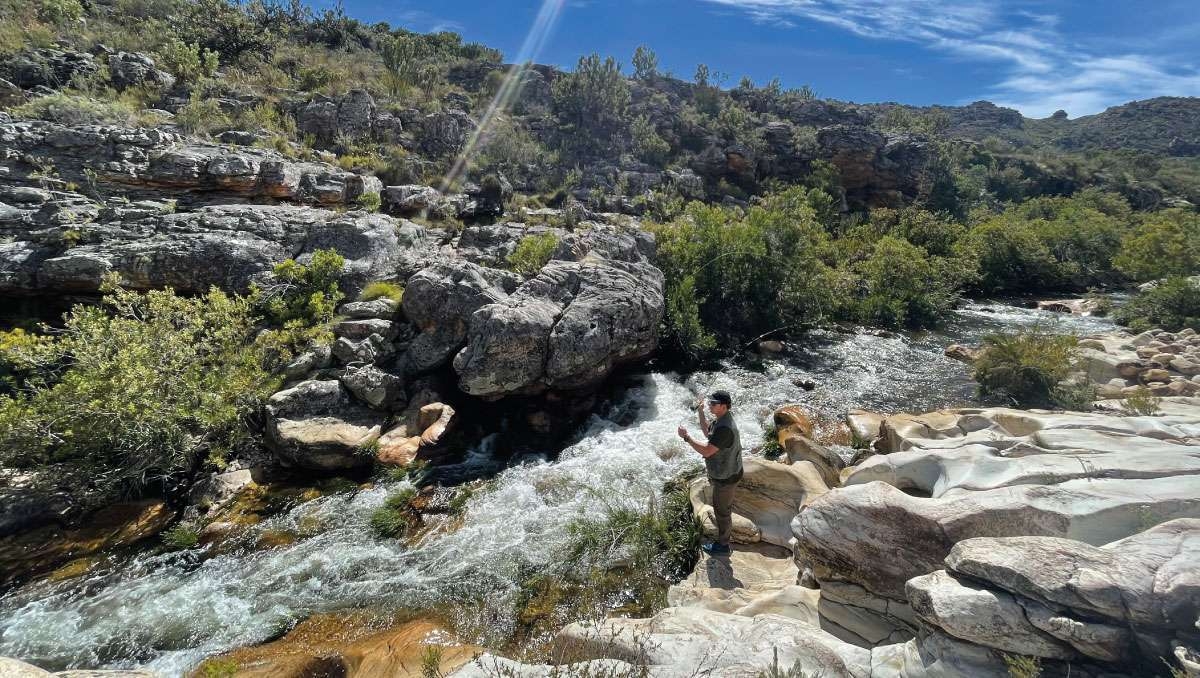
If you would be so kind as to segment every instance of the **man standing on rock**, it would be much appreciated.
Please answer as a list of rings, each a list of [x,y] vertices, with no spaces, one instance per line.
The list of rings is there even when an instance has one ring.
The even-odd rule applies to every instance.
[[[684,426],[678,428],[678,435],[704,458],[708,477],[712,488],[712,502],[718,534],[716,540],[703,546],[704,551],[713,555],[724,555],[730,552],[729,544],[732,530],[732,505],[736,487],[743,475],[740,435],[731,415],[731,396],[727,391],[719,390],[712,393],[707,399],[708,406],[715,418],[711,424],[707,421],[704,411],[705,402],[701,401],[698,406],[698,420],[700,429],[707,439],[707,444],[694,441]]]

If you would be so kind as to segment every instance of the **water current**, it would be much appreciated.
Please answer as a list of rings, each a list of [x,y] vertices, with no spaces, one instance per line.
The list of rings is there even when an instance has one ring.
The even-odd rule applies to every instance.
[[[166,554],[150,551],[113,557],[81,578],[30,583],[0,598],[0,653],[49,668],[146,667],[171,676],[184,674],[206,656],[268,640],[311,614],[359,608],[420,607],[436,603],[512,593],[520,574],[548,567],[564,545],[570,521],[615,506],[642,507],[660,492],[664,481],[699,464],[698,457],[685,451],[675,432],[678,425],[693,425],[696,395],[720,387],[734,394],[735,416],[745,441],[757,442],[775,406],[800,402],[831,421],[855,407],[883,412],[918,411],[972,403],[973,389],[966,366],[941,355],[947,343],[977,344],[986,333],[1043,322],[1060,331],[1084,334],[1112,329],[1104,319],[1058,315],[996,303],[964,305],[939,332],[885,335],[817,331],[793,346],[787,355],[753,370],[729,364],[722,370],[685,376],[657,373],[635,375],[624,395],[590,418],[572,444],[555,457],[530,455],[499,464],[490,439],[473,449],[454,475],[496,476],[487,489],[471,498],[460,530],[430,538],[413,547],[373,537],[367,521],[396,485],[330,495],[301,505],[247,529],[254,531],[283,530],[307,536],[275,549],[207,555],[201,548]]]

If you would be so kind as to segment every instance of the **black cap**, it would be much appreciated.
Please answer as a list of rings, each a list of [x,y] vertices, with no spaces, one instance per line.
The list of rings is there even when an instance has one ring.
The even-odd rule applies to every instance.
[[[731,395],[726,391],[722,390],[718,390],[711,393],[708,397],[708,402],[711,404],[722,404],[728,407],[732,405]]]

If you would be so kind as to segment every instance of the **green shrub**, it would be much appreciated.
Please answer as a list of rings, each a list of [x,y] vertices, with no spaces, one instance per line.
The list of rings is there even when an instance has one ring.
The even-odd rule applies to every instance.
[[[625,129],[625,112],[630,100],[630,90],[615,60],[610,57],[603,60],[597,54],[581,57],[574,72],[561,75],[552,84],[553,111],[566,127],[563,137],[569,146],[592,151],[607,149],[617,134]]]
[[[24,374],[21,392],[0,398],[0,467],[28,469],[54,464],[55,472],[43,481],[58,484],[84,501],[106,501],[125,494],[137,494],[144,486],[190,470],[206,456],[220,457],[248,441],[247,420],[258,411],[261,402],[279,386],[279,380],[264,369],[264,348],[255,339],[260,330],[252,300],[215,291],[188,299],[167,291],[138,293],[118,289],[108,293],[102,306],[75,306],[65,318],[61,331],[5,355]]]
[[[1063,397],[1059,384],[1071,373],[1075,360],[1074,351],[1077,341],[1074,336],[1050,334],[1038,326],[1017,332],[990,335],[984,338],[982,350],[974,365],[973,377],[978,382],[980,394],[984,396],[1000,396],[1020,406],[1051,406],[1059,403]]]
[[[1136,280],[1144,281],[1179,275],[1192,275],[1200,273],[1200,216],[1191,210],[1170,209],[1144,216],[1140,225],[1122,241],[1119,255],[1115,258],[1117,267]]]
[[[821,260],[828,249],[828,239],[808,199],[808,189],[798,187],[772,195],[746,211],[691,203],[683,216],[666,225],[650,227],[658,239],[658,266],[664,272],[667,312],[664,334],[668,346],[687,355],[717,343],[730,343],[772,330],[818,323],[832,312],[841,293],[836,272]]]
[[[638,46],[635,50],[632,61],[634,72],[634,78],[645,81],[653,80],[658,75],[658,59],[656,53],[651,49],[645,46]]]
[[[1003,653],[1003,659],[1009,674],[1010,678],[1038,678],[1042,675],[1043,671],[1040,658],[1022,655],[1018,655]]]
[[[1115,315],[1118,322],[1138,332],[1153,328],[1161,328],[1170,331],[1177,331],[1189,327],[1200,332],[1200,280],[1181,276],[1173,276],[1144,292],[1140,292],[1131,299],[1117,308]]]
[[[1046,290],[1061,287],[1062,282],[1058,265],[1049,249],[1027,225],[1008,223],[1001,219],[993,219],[971,229],[956,245],[956,253],[974,263],[979,275],[977,289],[988,294],[996,293]]]
[[[54,24],[79,21],[82,17],[84,9],[79,0],[36,0],[38,18],[43,21]]]
[[[203,49],[195,43],[188,43],[175,37],[160,46],[156,54],[159,64],[178,78],[184,84],[195,84],[212,77],[216,74],[219,64],[219,56],[215,51]]]
[[[358,301],[371,301],[382,298],[390,299],[398,304],[402,301],[404,289],[403,287],[395,283],[383,281],[375,281],[366,285],[358,297]]]
[[[371,212],[378,212],[382,204],[382,199],[379,193],[375,192],[371,192],[360,195],[356,200],[355,203],[358,208]]]
[[[784,450],[778,439],[779,430],[776,425],[772,425],[765,430],[763,434],[763,443],[761,450],[763,457],[769,460],[776,460],[784,454]]]
[[[374,511],[370,517],[369,524],[372,531],[378,538],[396,538],[403,537],[413,525],[413,510],[410,503],[417,497],[416,489],[408,488],[397,492],[389,496],[385,501],[384,505]]]
[[[386,70],[385,75],[385,83],[390,95],[396,97],[403,96],[413,84],[416,79],[421,57],[421,44],[414,38],[402,35],[397,35],[384,45],[381,53]]]
[[[647,116],[637,116],[632,122],[630,128],[632,151],[640,160],[655,166],[663,166],[669,157],[671,149],[670,144],[659,136],[652,121]]]
[[[1161,398],[1155,397],[1147,387],[1140,386],[1136,391],[1124,398],[1121,403],[1122,409],[1126,414],[1133,416],[1150,416],[1158,414],[1161,402]]]
[[[185,550],[195,547],[199,541],[199,532],[193,527],[181,524],[179,524],[163,532],[162,539],[164,546],[171,550]]]
[[[959,281],[954,273],[953,263],[938,257],[930,258],[924,250],[911,244],[906,240],[889,235],[882,238],[875,245],[871,256],[853,267],[866,286],[867,296],[856,303],[856,314],[863,322],[890,327],[923,327],[937,324],[945,314],[951,310],[958,300],[957,290]]]
[[[305,265],[289,259],[274,267],[274,283],[262,289],[260,299],[267,316],[280,326],[296,320],[311,324],[326,323],[332,319],[337,305],[344,297],[337,285],[345,263],[344,258],[334,249],[323,249],[314,252],[309,263]]]
[[[510,269],[523,275],[530,276],[537,274],[549,261],[559,243],[558,237],[552,233],[524,237],[512,252],[507,256],[507,262]]]
[[[215,99],[202,96],[193,96],[188,103],[176,112],[175,123],[184,131],[195,134],[207,135],[232,128],[234,124],[232,120],[221,108],[219,102]]]

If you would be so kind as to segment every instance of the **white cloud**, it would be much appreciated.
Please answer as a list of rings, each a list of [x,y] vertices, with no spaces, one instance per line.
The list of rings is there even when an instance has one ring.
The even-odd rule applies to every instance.
[[[1027,116],[1044,117],[1061,108],[1076,116],[1096,113],[1109,106],[1155,96],[1200,94],[1200,72],[1192,65],[1172,65],[1167,59],[1143,54],[1100,55],[1070,41],[1060,30],[1059,16],[1030,12],[989,0],[747,0],[701,0],[707,3],[738,9],[757,20],[774,24],[803,18],[833,26],[865,38],[910,42],[966,60],[998,64],[997,82],[981,85],[980,96],[1019,110]]]

